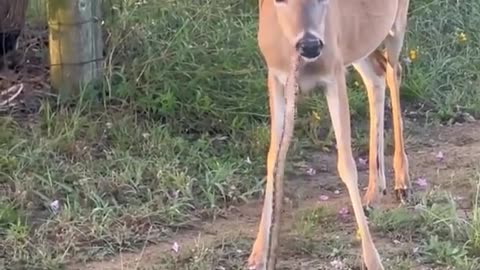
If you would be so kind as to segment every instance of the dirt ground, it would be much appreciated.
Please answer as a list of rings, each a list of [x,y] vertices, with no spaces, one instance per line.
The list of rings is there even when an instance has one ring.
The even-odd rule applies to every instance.
[[[40,98],[50,95],[49,92],[49,69],[47,63],[48,50],[46,50],[48,39],[48,33],[46,28],[41,26],[28,26],[25,30],[18,42],[18,49],[9,53],[5,56],[0,58],[1,61],[0,66],[0,114],[20,115],[24,116],[38,111],[40,104]]]
[[[475,173],[480,154],[480,123],[475,122],[436,128],[407,124],[407,150],[410,160],[410,170],[416,194],[421,193],[415,183],[416,179],[421,178],[428,179],[428,189],[447,189],[454,195],[464,196],[471,191],[471,180]],[[166,256],[173,257],[179,260],[191,256],[191,251],[201,245],[205,247],[219,248],[228,241],[243,241],[243,249],[235,249],[234,254],[224,253],[220,255],[244,262],[248,256],[250,246],[254,238],[261,211],[261,199],[229,210],[222,218],[201,224],[196,230],[181,231],[163,243],[145,247],[140,253],[125,253],[102,262],[92,262],[85,264],[70,265],[69,269],[76,270],[85,269],[94,270],[133,269],[192,269],[164,264]],[[279,269],[332,269],[331,262],[325,261],[317,255],[306,252],[295,252],[299,247],[291,247],[295,244],[290,235],[298,213],[306,209],[320,205],[338,211],[344,207],[351,207],[344,186],[337,176],[334,154],[313,154],[308,161],[294,164],[295,173],[290,173],[287,179],[288,193],[294,195],[293,203],[287,204],[285,212],[279,263]],[[413,247],[408,243],[400,243],[372,229],[375,242],[383,258],[387,262],[396,255],[403,253],[412,253]],[[334,229],[324,233],[345,233],[347,238],[354,238],[355,227],[353,218],[330,221]],[[390,192],[383,200],[381,207],[393,208],[398,206]],[[348,245],[347,249],[359,260],[359,245]],[[388,179],[392,179],[391,155],[386,158]],[[360,180],[362,188],[366,186],[367,170],[361,170]],[[431,269],[413,263],[415,269]],[[324,201],[319,199],[319,195],[326,195],[330,198]],[[438,154],[441,150],[444,156],[443,160],[438,161]],[[233,268],[215,266],[215,269],[231,269]],[[322,227],[317,232],[322,235]],[[178,252],[173,251],[177,246]]]

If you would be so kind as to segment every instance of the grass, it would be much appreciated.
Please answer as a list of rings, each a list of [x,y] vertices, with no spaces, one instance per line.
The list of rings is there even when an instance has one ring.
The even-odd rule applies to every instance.
[[[11,245],[20,249],[17,255],[15,249],[3,249],[14,262],[21,263],[30,262],[44,240],[54,237],[56,245],[52,246],[47,243],[42,251],[54,256],[65,256],[65,250],[74,253],[82,249],[91,257],[102,256],[141,245],[146,241],[156,241],[169,232],[169,228],[186,226],[192,219],[193,214],[209,215],[229,204],[241,202],[260,189],[261,179],[250,177],[256,169],[255,163],[247,163],[239,147],[220,139],[201,137],[195,140],[172,136],[164,127],[152,121],[138,119],[136,115],[118,117],[102,114],[95,117],[89,112],[81,110],[57,113],[47,106],[40,111],[40,121],[29,128],[21,128],[13,121],[2,119],[3,133],[1,143],[2,190],[6,196],[1,200],[6,207],[2,216],[5,230],[5,239],[12,240],[1,244],[5,247]],[[61,203],[60,214],[53,213],[50,204],[57,200]],[[26,241],[24,233],[35,228],[35,237]],[[47,258],[41,258],[43,264],[48,263]],[[219,151],[225,147],[230,151]],[[41,222],[38,227],[32,223]]]
[[[462,112],[466,112],[478,115],[479,107],[478,90],[480,51],[479,47],[475,45],[480,41],[480,35],[476,26],[479,11],[480,7],[478,3],[461,3],[453,1],[417,1],[411,3],[411,16],[406,46],[407,52],[411,50],[417,51],[417,60],[407,69],[404,87],[404,97],[413,97],[426,105],[435,115],[444,120],[454,117]]]
[[[457,208],[457,202],[445,192],[434,192],[427,195],[422,202],[416,205],[415,208],[409,209],[401,208],[375,213],[372,219],[375,229],[388,234],[393,238],[403,241],[410,241],[417,244],[416,255],[421,262],[437,267],[453,267],[453,269],[477,269],[480,265],[478,259],[479,253],[477,247],[478,242],[477,235],[480,229],[477,216],[478,208],[475,206],[472,214],[463,215]],[[406,219],[406,214],[410,217]]]
[[[66,108],[54,107],[45,102],[33,119],[25,122],[5,115],[0,118],[0,257],[0,265],[10,269],[62,269],[67,261],[98,259],[121,252],[139,249],[147,243],[156,243],[178,228],[185,228],[204,218],[215,216],[231,206],[261,194],[268,137],[268,117],[264,66],[256,46],[257,3],[228,0],[221,3],[205,0],[193,4],[189,1],[150,1],[112,0],[106,10],[107,68],[100,99],[86,93],[76,106]],[[479,116],[480,32],[480,4],[474,1],[466,3],[449,0],[421,0],[412,2],[404,58],[415,51],[417,57],[406,66],[402,95],[405,108],[433,121],[460,121],[464,113]],[[421,256],[433,264],[454,266],[458,269],[473,269],[480,246],[478,210],[468,222],[461,222],[453,214],[438,206],[428,206],[413,218],[406,209],[391,213],[379,213],[375,222],[381,232],[413,230],[420,235],[432,230],[436,235],[423,244]],[[330,125],[323,95],[315,93],[301,104],[298,135],[309,140],[296,144],[292,152],[301,146],[332,148]],[[367,116],[366,97],[357,75],[349,76],[351,112],[356,127],[354,136],[358,147],[364,147]],[[233,270],[240,261],[220,262],[223,255],[237,249],[237,240],[212,249],[199,248],[186,262],[169,262],[192,269],[208,269],[212,265],[229,265]],[[311,238],[310,247],[320,242],[333,243],[332,257],[349,252],[334,239],[315,239],[314,225],[322,221],[325,213],[317,209],[314,214],[305,216],[298,228],[299,234]],[[410,259],[395,258],[399,269],[410,269]],[[40,9],[32,8],[29,15],[39,17]],[[240,249],[248,249],[248,243],[241,242]],[[449,215],[437,218],[433,213]],[[449,228],[450,224],[458,224],[458,228]],[[313,249],[317,256],[322,249]],[[306,243],[297,241],[299,248]]]

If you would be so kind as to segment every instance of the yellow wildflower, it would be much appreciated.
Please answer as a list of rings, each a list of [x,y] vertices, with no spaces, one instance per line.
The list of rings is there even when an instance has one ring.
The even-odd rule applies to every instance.
[[[412,48],[409,52],[409,57],[411,61],[413,61],[417,59],[417,50],[413,49]]]
[[[356,234],[356,239],[360,241],[362,239],[361,234],[359,229],[357,229]]]
[[[465,43],[467,40],[467,36],[464,32],[461,32],[457,33],[457,38],[459,43]]]

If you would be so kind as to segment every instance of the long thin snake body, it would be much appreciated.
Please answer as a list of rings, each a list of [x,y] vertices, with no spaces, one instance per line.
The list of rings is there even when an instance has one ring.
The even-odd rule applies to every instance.
[[[275,230],[279,230],[279,219],[281,215],[283,195],[283,182],[284,166],[291,138],[293,137],[293,131],[296,109],[296,97],[299,90],[298,79],[300,64],[300,58],[298,55],[294,55],[290,72],[285,83],[284,95],[285,99],[285,109],[283,117],[283,126],[276,155],[273,172],[274,182],[272,192],[272,211],[269,231],[267,251],[266,269],[270,270],[275,268],[276,260],[276,256],[272,257],[272,253],[276,253],[276,250],[278,243],[272,241],[272,234]]]

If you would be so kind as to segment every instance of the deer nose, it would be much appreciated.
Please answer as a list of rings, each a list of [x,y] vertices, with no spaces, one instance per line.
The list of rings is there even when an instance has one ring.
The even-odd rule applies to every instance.
[[[323,43],[320,39],[316,38],[306,37],[304,38],[303,38],[296,44],[296,48],[299,54],[303,57],[308,59],[312,59],[316,58],[320,55],[321,51],[323,48]]]

